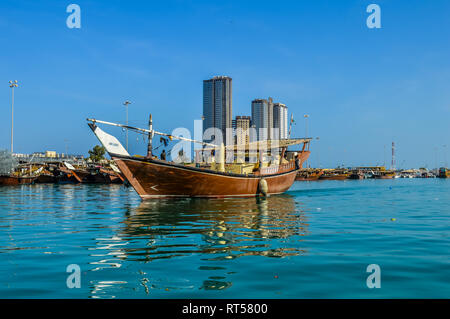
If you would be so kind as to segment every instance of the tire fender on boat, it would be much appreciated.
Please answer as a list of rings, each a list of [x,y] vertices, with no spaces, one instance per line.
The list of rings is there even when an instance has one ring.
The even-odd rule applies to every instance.
[[[262,196],[267,196],[268,190],[268,188],[267,181],[263,178],[262,177],[259,181],[259,190],[260,194],[264,195]]]

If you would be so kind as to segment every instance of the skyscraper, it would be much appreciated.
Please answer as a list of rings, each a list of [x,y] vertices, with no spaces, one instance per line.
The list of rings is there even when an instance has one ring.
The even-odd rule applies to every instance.
[[[224,144],[232,144],[232,78],[225,76],[216,76],[211,79],[205,80],[203,82],[203,133],[210,128],[216,128],[221,131]],[[227,127],[229,130],[229,136],[227,136]],[[216,137],[212,137],[209,141],[213,140]]]
[[[274,103],[273,108],[273,122],[274,132],[276,129],[279,133],[278,134],[278,138],[281,139],[286,139],[288,136],[288,129],[287,108],[285,104],[279,103]],[[275,134],[273,134],[274,139],[275,138]]]
[[[252,101],[252,126],[254,126],[256,130],[257,138],[259,140],[267,140],[269,136],[268,134],[269,120],[269,102],[265,99],[256,99]]]
[[[252,124],[256,128],[258,140],[277,139],[284,139],[288,137],[288,131],[287,106],[281,103],[273,103],[272,98],[267,99],[256,99],[252,101]]]

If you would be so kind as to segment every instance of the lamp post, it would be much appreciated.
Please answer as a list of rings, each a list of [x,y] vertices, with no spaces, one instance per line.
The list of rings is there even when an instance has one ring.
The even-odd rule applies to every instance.
[[[68,157],[68,146],[69,140],[65,139],[64,140],[65,146],[65,150],[66,154],[65,152],[65,157]]]
[[[435,166],[437,174],[439,172],[438,161],[438,148],[436,147],[434,148],[435,154]]]
[[[307,139],[308,135],[308,121],[309,115],[307,114],[304,115],[305,121],[305,132],[306,136],[305,136]]]
[[[127,100],[122,104],[125,106],[126,110],[126,125],[128,126],[128,105],[132,103],[131,102]],[[126,149],[128,153],[128,128],[126,130]]]
[[[446,168],[448,167],[447,156],[447,145],[443,145],[444,159],[444,167]]]
[[[12,90],[12,94],[11,113],[11,153],[13,153],[13,133],[14,107],[14,88],[17,87],[18,87],[18,81],[16,80],[12,81],[9,81],[9,86]]]
[[[317,147],[317,152],[318,164],[318,168],[320,168],[320,162],[319,151],[319,147]],[[316,140],[319,141],[320,139],[320,137],[316,137]]]

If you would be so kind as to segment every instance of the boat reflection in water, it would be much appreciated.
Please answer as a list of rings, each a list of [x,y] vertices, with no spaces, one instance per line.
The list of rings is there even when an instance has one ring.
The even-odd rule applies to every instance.
[[[151,289],[206,289],[227,289],[232,283],[226,274],[201,279],[202,285],[193,285],[191,274],[182,274],[178,282],[158,282],[144,275],[154,273],[154,267],[175,267],[174,261],[168,263],[167,259],[180,259],[184,256],[183,262],[188,263],[193,258],[191,273],[200,270],[224,269],[228,264],[226,260],[247,256],[285,257],[305,254],[306,250],[302,249],[301,236],[307,235],[308,224],[304,214],[292,196],[287,193],[266,198],[199,199],[187,199],[148,201],[142,201],[138,207],[128,209],[123,224],[114,237],[118,240],[115,245],[111,245],[111,249],[115,251],[116,261],[109,260],[110,263],[116,263],[116,267],[125,267],[131,264],[138,265],[141,274],[140,285],[145,288],[146,293]],[[104,252],[111,257],[112,252]],[[176,275],[181,274],[174,268]]]
[[[154,201],[143,201],[140,205],[125,221],[124,235],[131,237],[142,236],[155,240],[162,241],[163,245],[159,245],[155,242],[147,248],[143,256],[141,251],[136,257],[129,251],[129,256],[147,260],[162,258],[169,258],[185,254],[200,253],[209,253],[213,259],[234,258],[247,255],[260,255],[272,257],[280,257],[299,254],[303,251],[292,248],[282,248],[272,249],[265,239],[287,238],[293,235],[303,236],[306,232],[307,225],[301,212],[296,210],[294,198],[289,195],[278,195],[266,198],[241,198],[209,200],[201,199]],[[184,240],[191,235],[201,235],[202,241],[196,245],[192,245],[190,240]],[[179,243],[175,238],[183,238]],[[170,241],[176,242],[171,246]],[[189,243],[183,246],[182,242]],[[257,241],[265,242],[263,245]]]

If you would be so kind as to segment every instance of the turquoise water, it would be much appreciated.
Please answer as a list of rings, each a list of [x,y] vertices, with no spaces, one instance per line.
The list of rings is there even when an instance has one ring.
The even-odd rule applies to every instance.
[[[202,199],[141,201],[132,189],[114,185],[36,185],[13,187],[0,187],[0,298],[446,298],[450,297],[450,180],[432,179],[298,182],[285,194],[262,199]],[[379,264],[381,271],[381,288],[369,289],[366,284],[368,264]],[[68,289],[66,266],[77,263],[81,270],[81,288]]]

